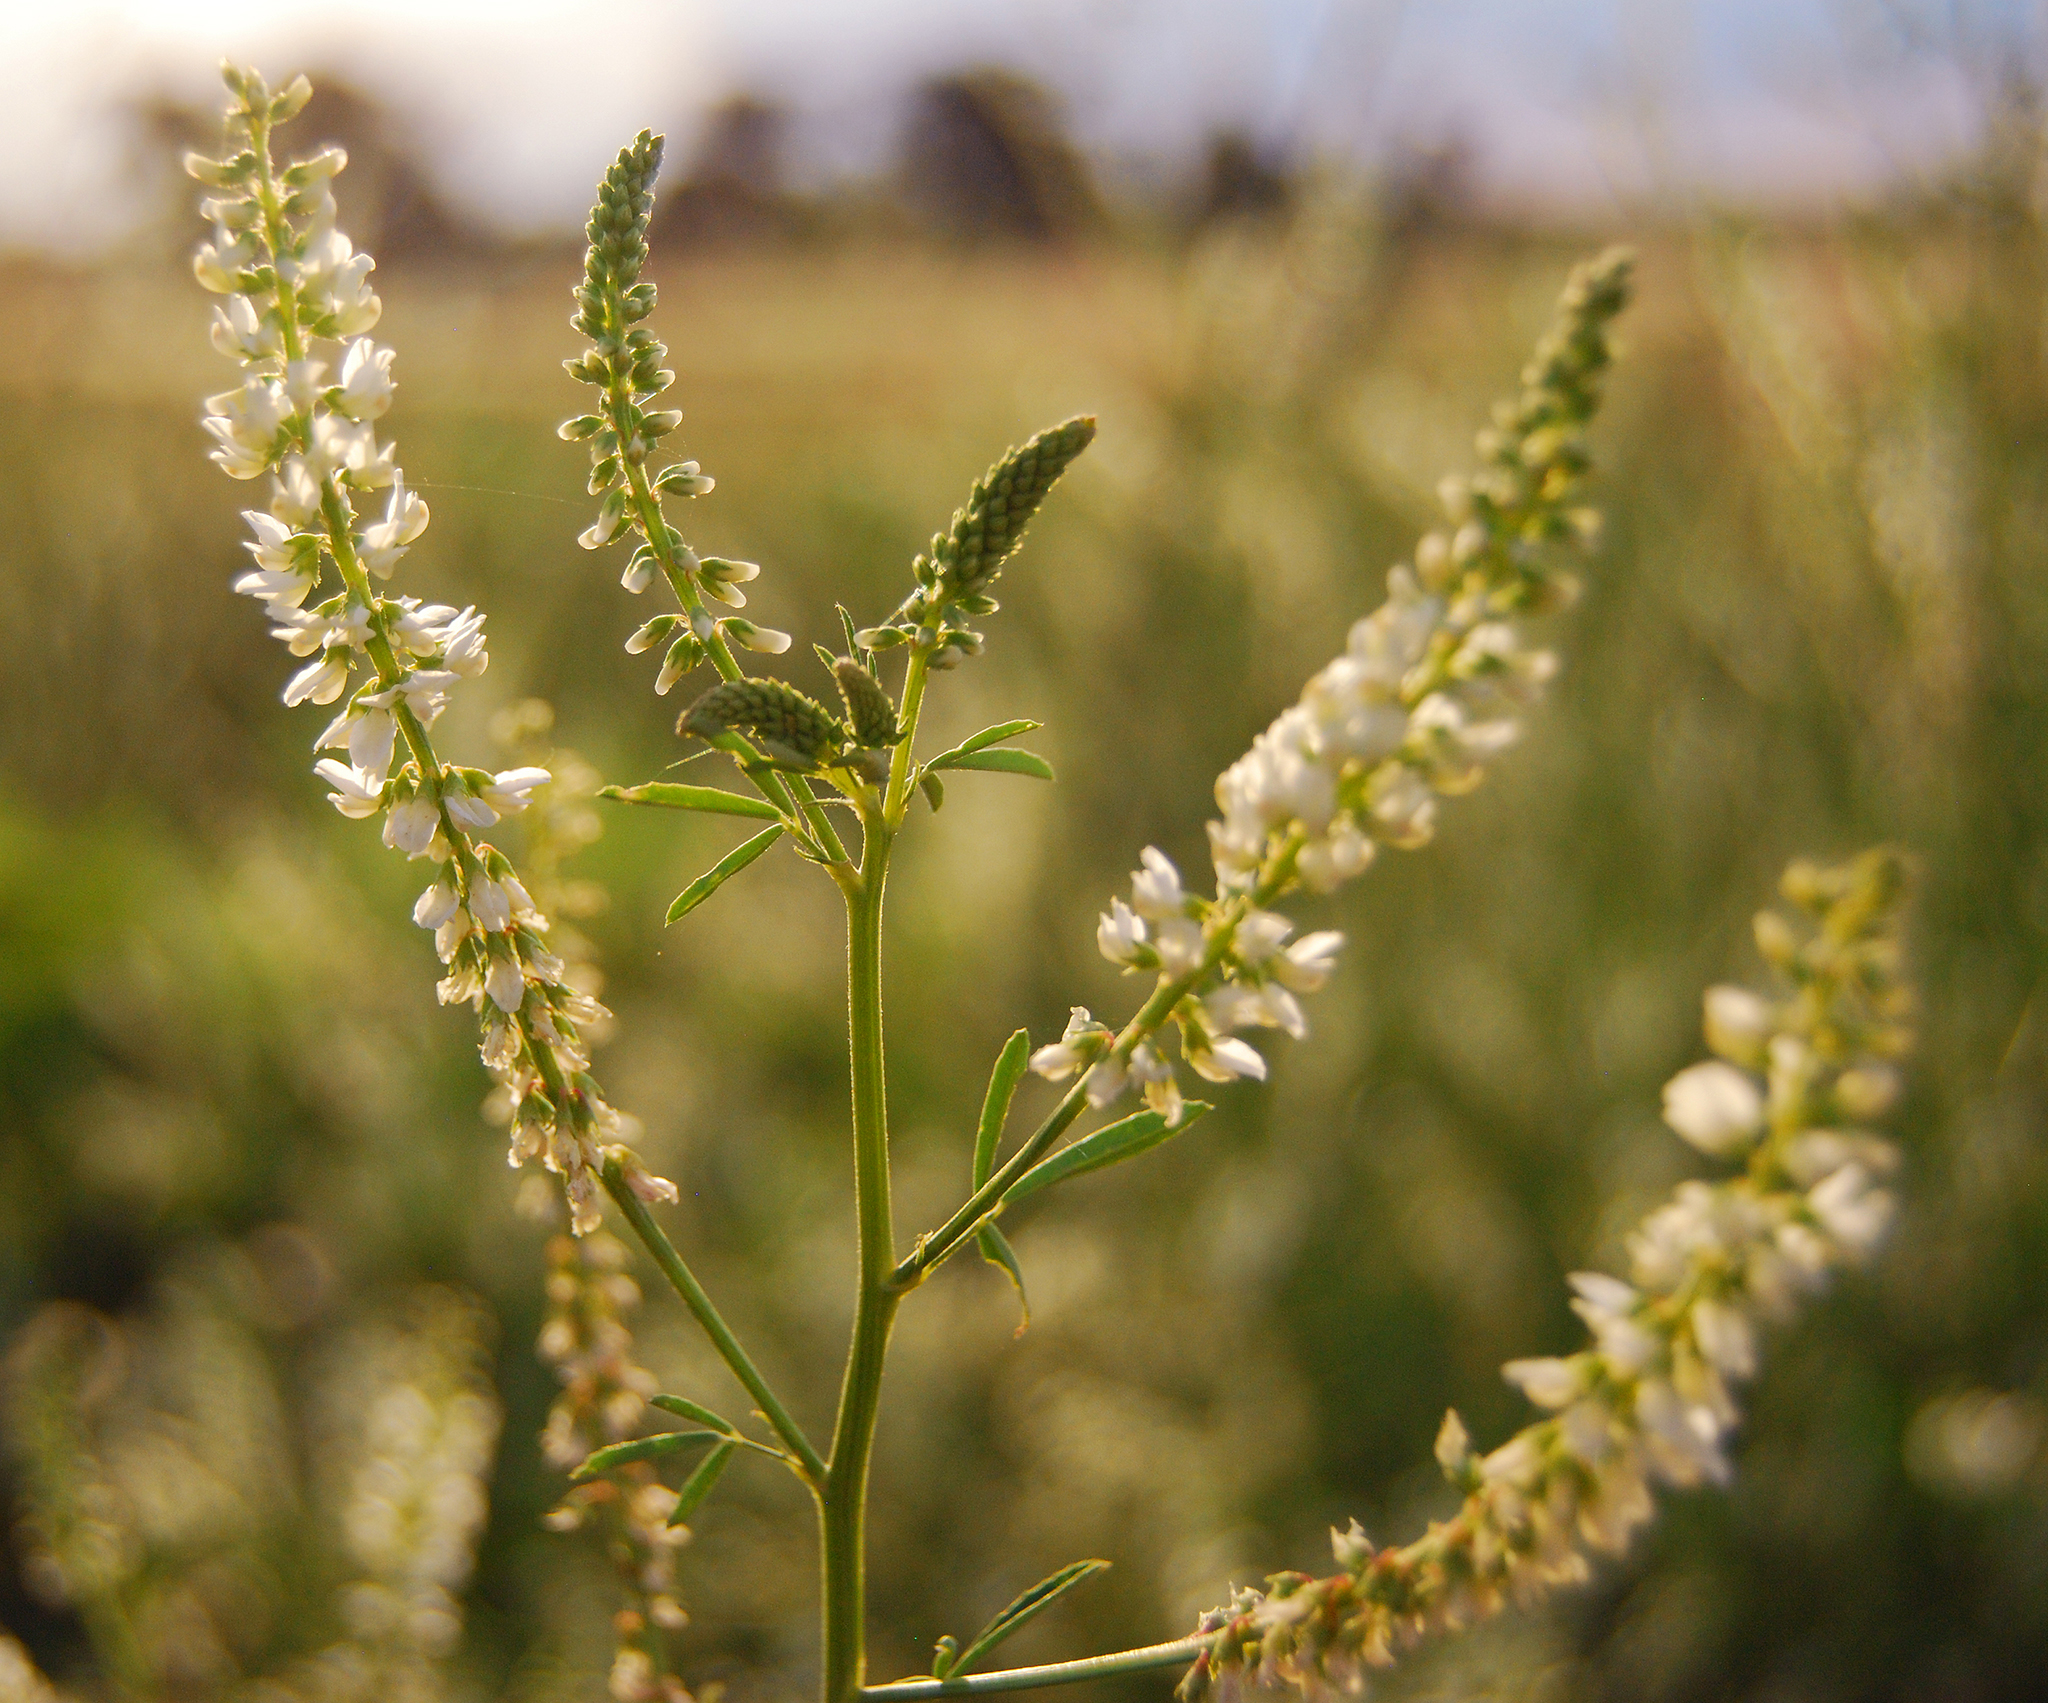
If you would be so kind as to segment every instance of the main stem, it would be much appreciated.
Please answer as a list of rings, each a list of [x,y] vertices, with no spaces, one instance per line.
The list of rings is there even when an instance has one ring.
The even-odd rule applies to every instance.
[[[865,1672],[864,1625],[865,1513],[868,1475],[889,1333],[900,1296],[889,1284],[894,1264],[880,970],[881,921],[891,835],[878,812],[868,811],[861,873],[843,880],[848,910],[849,1018],[859,1256],[858,1304],[820,1510],[822,1539],[824,1703],[857,1703]]]

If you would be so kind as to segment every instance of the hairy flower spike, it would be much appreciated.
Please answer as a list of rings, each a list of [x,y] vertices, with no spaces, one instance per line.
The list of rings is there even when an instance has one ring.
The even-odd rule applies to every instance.
[[[505,1088],[514,1112],[512,1163],[535,1157],[562,1177],[579,1234],[599,1223],[597,1171],[628,1125],[589,1079],[585,1029],[608,1015],[590,993],[572,984],[548,939],[549,925],[504,857],[478,835],[527,806],[552,777],[538,766],[491,773],[444,764],[430,735],[454,688],[488,667],[481,614],[379,592],[431,518],[375,428],[392,403],[392,354],[366,337],[381,308],[365,282],[372,265],[335,226],[331,181],[346,159],[333,149],[277,169],[271,155],[271,128],[302,108],[310,90],[301,78],[273,98],[255,72],[227,68],[229,160],[192,159],[187,168],[217,192],[202,204],[215,230],[194,261],[201,284],[227,299],[215,318],[214,345],[241,368],[240,386],[209,399],[203,424],[216,441],[213,459],[238,480],[270,475],[270,511],[248,510],[255,566],[234,588],[263,602],[276,636],[306,662],[285,687],[286,703],[342,704],[315,747],[347,753],[315,764],[338,811],[355,818],[383,817],[386,843],[440,867],[414,911],[447,968],[438,995],[477,1011],[483,1061]],[[638,264],[646,191],[626,175],[606,217],[605,269]],[[355,502],[365,492],[386,491],[381,518],[364,521]]]
[[[1588,1550],[1619,1553],[1654,1512],[1651,1486],[1727,1482],[1727,1442],[1739,1419],[1733,1391],[1756,1374],[1759,1326],[1786,1318],[1840,1268],[1868,1258],[1890,1219],[1891,1197],[1875,1180],[1896,1163],[1896,1149],[1876,1136],[1821,1127],[1847,1080],[1889,1070],[1910,1043],[1910,992],[1897,973],[1902,861],[1882,848],[1831,870],[1794,865],[1784,889],[1806,917],[1779,921],[1795,963],[1781,999],[1755,1002],[1770,1079],[1750,1086],[1768,1120],[1741,1173],[1717,1182],[1687,1181],[1629,1237],[1630,1280],[1583,1272],[1571,1279],[1594,1343],[1571,1356],[1510,1361],[1503,1374],[1547,1415],[1478,1459],[1454,1413],[1446,1419],[1435,1453],[1465,1500],[1458,1514],[1403,1548],[1375,1551],[1355,1532],[1333,1536],[1340,1573],[1320,1580],[1282,1574],[1201,1621],[1207,1647],[1180,1686],[1183,1699],[1236,1695],[1250,1687],[1292,1686],[1310,1696],[1359,1687],[1369,1669],[1390,1664],[1400,1648],[1588,1575]]]
[[[839,755],[849,743],[849,731],[820,704],[795,688],[772,678],[728,680],[708,690],[680,714],[676,732],[709,740],[726,731],[751,732],[775,759],[800,768],[813,768]]]

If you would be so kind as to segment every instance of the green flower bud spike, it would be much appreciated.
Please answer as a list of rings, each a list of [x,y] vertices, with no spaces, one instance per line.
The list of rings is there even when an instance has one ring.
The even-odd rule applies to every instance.
[[[985,592],[1020,543],[1027,525],[1064,471],[1095,438],[1097,421],[1091,416],[1079,416],[1037,434],[1022,446],[1008,451],[973,487],[966,505],[955,513],[949,531],[934,536],[928,551],[912,564],[919,586],[882,626],[938,627],[953,612],[975,616],[993,613],[997,605]],[[876,642],[863,633],[863,644]]]
[[[875,677],[854,660],[843,658],[834,661],[833,670],[845,705],[856,742],[866,748],[888,747],[897,743],[903,736],[899,727],[896,706]]]
[[[851,740],[847,729],[821,705],[797,689],[771,677],[725,681],[707,691],[683,711],[676,725],[677,733],[712,740],[727,732],[750,732],[774,760],[799,769],[815,769],[842,755]]]

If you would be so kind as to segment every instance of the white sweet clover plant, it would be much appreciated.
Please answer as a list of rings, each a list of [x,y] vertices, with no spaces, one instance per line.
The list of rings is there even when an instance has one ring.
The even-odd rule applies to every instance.
[[[1183,1068],[1212,1083],[1266,1074],[1250,1032],[1306,1033],[1301,1001],[1328,980],[1342,937],[1297,929],[1276,907],[1292,892],[1323,893],[1435,833],[1440,801],[1476,786],[1556,669],[1525,623],[1569,607],[1578,585],[1556,560],[1593,542],[1599,517],[1579,502],[1611,323],[1626,301],[1629,258],[1612,252],[1576,270],[1519,387],[1477,442],[1481,471],[1442,486],[1447,522],[1388,576],[1388,598],[1216,784],[1212,894],[1196,892],[1155,848],[1099,923],[1102,953],[1153,986],[1121,1028],[1077,1007],[1061,1038],[1034,1049],[1021,1029],[999,1056],[978,1123],[967,1199],[899,1257],[891,1209],[880,977],[882,903],[891,851],[917,799],[939,809],[946,775],[969,770],[1051,778],[1013,720],[921,760],[915,742],[931,677],[979,653],[996,580],[1036,510],[1096,429],[1086,417],[1049,429],[1000,459],[914,566],[914,588],[884,620],[863,629],[842,609],[829,651],[836,707],[739,663],[791,641],[738,615],[756,565],[694,553],[665,508],[713,489],[697,463],[649,464],[681,416],[656,404],[671,382],[643,268],[662,143],[643,131],[600,185],[574,323],[591,345],[568,365],[596,397],[560,434],[588,445],[599,512],[581,544],[631,543],[622,581],[636,595],[661,579],[675,603],[634,632],[628,652],[661,650],[657,694],[710,667],[676,729],[729,755],[749,792],[663,782],[603,790],[630,803],[750,818],[761,828],[675,900],[673,922],[782,839],[830,875],[847,902],[858,1298],[838,1413],[822,1451],[777,1398],[648,1209],[676,1195],[622,1144],[630,1127],[591,1079],[585,1032],[606,1015],[548,947],[548,923],[502,853],[478,837],[548,782],[538,766],[492,773],[444,763],[429,733],[452,687],[485,667],[481,616],[379,591],[428,518],[374,429],[392,399],[391,354],[370,340],[379,304],[333,213],[338,149],[278,166],[270,135],[306,101],[303,78],[274,96],[254,73],[230,68],[227,157],[189,162],[213,191],[198,278],[224,297],[214,337],[244,377],[206,407],[216,462],[237,479],[269,478],[269,508],[249,511],[255,567],[238,581],[305,665],[285,687],[286,702],[341,703],[315,765],[344,815],[382,818],[387,843],[438,868],[416,911],[448,967],[440,997],[480,1013],[484,1056],[513,1111],[513,1163],[535,1157],[561,1178],[577,1235],[598,1231],[601,1185],[752,1400],[773,1439],[758,1439],[690,1397],[653,1394],[621,1315],[638,1299],[609,1239],[554,1244],[545,1353],[564,1375],[546,1450],[579,1479],[555,1525],[612,1506],[631,1596],[611,1688],[619,1699],[686,1699],[658,1631],[678,1623],[668,1539],[744,1452],[779,1460],[813,1492],[821,1531],[825,1703],[991,1692],[1182,1664],[1189,1696],[1252,1685],[1350,1686],[1412,1639],[1585,1574],[1588,1550],[1618,1550],[1651,1512],[1651,1485],[1725,1481],[1736,1389],[1756,1368],[1759,1329],[1871,1250],[1889,1218],[1892,1147],[1864,1129],[1896,1096],[1908,997],[1898,973],[1899,860],[1879,852],[1832,871],[1796,865],[1785,885],[1809,932],[1767,914],[1758,941],[1787,984],[1781,998],[1716,987],[1706,1001],[1711,1060],[1672,1079],[1664,1114],[1677,1133],[1740,1175],[1684,1185],[1631,1239],[1632,1278],[1574,1277],[1593,1347],[1505,1369],[1547,1416],[1482,1457],[1452,1414],[1436,1451],[1464,1506],[1408,1547],[1376,1550],[1356,1527],[1335,1536],[1336,1576],[1279,1575],[1172,1643],[1033,1669],[972,1671],[1015,1629],[1100,1564],[1078,1563],[1028,1591],[972,1641],[941,1640],[930,1676],[870,1686],[864,1656],[864,1515],[882,1372],[897,1306],[966,1242],[1023,1281],[997,1215],[1050,1185],[1136,1156],[1185,1130],[1206,1107],[1183,1096]],[[1010,1101],[1029,1072],[1070,1086],[1035,1130],[1002,1156]],[[691,1427],[589,1447],[632,1426],[648,1399]],[[1137,1095],[1143,1103],[1070,1140],[1076,1122]],[[359,520],[355,502],[385,492],[380,518]],[[673,1490],[656,1475],[673,1461],[690,1469]]]

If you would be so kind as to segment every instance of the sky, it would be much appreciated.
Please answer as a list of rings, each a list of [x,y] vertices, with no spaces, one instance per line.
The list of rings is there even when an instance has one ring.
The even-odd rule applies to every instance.
[[[976,62],[1004,62],[1039,77],[1065,97],[1076,133],[1111,165],[1185,163],[1219,124],[1245,128],[1274,148],[1383,161],[1402,148],[1464,143],[1488,194],[1502,202],[1564,209],[1624,203],[1673,186],[1756,203],[1867,195],[1900,173],[1924,170],[1968,148],[1982,123],[1983,92],[2000,67],[2038,54],[2043,0],[601,0],[78,0],[59,8],[0,0],[1,247],[84,257],[119,241],[151,210],[126,112],[152,93],[211,105],[223,54],[258,63],[277,83],[298,69],[338,71],[391,105],[428,147],[431,174],[468,210],[512,234],[573,227],[620,137],[646,123],[686,140],[709,102],[740,87],[773,93],[795,109],[800,163],[815,177],[884,168],[907,90],[922,76]]]

